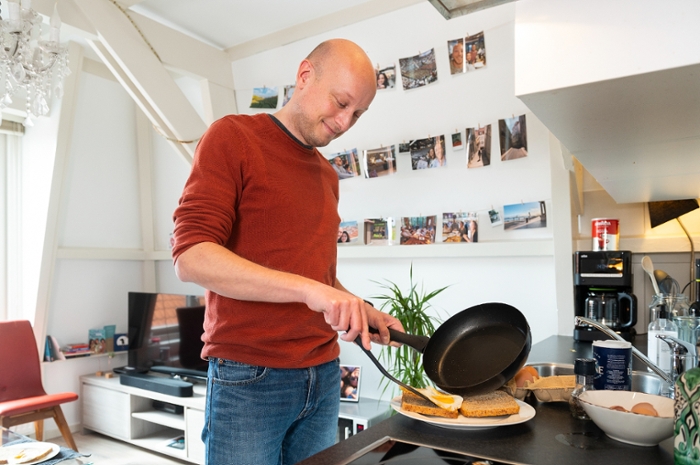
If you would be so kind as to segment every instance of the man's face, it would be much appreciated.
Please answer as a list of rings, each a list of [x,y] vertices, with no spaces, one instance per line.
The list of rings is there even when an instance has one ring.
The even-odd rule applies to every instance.
[[[463,47],[461,43],[457,43],[453,48],[452,53],[452,61],[456,64],[462,64],[463,62]]]
[[[303,94],[297,103],[297,110],[296,127],[302,138],[302,142],[315,147],[323,147],[350,129],[368,108],[376,93],[376,87],[374,75],[362,75],[354,72],[350,67],[340,62],[337,66],[326,64],[321,75],[311,69]]]

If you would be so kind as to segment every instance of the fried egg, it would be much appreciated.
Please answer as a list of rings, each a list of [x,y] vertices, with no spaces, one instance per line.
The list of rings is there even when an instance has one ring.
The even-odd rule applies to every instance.
[[[441,392],[432,387],[425,388],[420,388],[416,390],[428,397],[434,403],[445,410],[454,411],[459,409],[463,401],[462,397]]]

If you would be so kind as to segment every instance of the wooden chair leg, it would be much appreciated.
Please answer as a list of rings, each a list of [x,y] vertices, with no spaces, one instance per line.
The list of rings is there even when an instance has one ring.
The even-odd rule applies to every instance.
[[[34,421],[35,437],[36,440],[40,442],[43,441],[43,427],[44,425],[43,420],[36,420],[38,421]]]
[[[53,408],[54,412],[53,416],[56,423],[64,439],[70,448],[75,451],[79,451],[74,440],[72,434],[65,418],[62,411],[61,407],[58,405]]]

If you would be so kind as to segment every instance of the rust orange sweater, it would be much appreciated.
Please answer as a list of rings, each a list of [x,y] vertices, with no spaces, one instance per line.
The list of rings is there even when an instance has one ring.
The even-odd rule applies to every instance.
[[[238,115],[225,117],[212,124],[197,146],[193,166],[174,216],[175,221],[173,255],[174,260],[191,246],[203,242],[212,242],[223,246],[245,259],[270,268],[300,275],[330,285],[335,283],[337,251],[338,211],[338,177],[328,162],[317,150],[303,145],[265,113],[253,116]],[[250,364],[278,368],[301,368],[331,361],[339,355],[337,335],[325,322],[322,314],[311,310],[303,303],[271,303],[234,300],[207,290],[203,357],[218,357]]]

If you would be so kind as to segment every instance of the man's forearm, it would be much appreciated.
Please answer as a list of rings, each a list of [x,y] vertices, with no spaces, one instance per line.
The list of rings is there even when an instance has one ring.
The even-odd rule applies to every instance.
[[[192,282],[223,296],[240,300],[278,302],[304,302],[311,288],[321,284],[310,279],[293,274],[270,269],[247,260],[216,244],[205,242],[193,246],[178,257],[175,266],[176,273],[181,280],[187,282]]]

